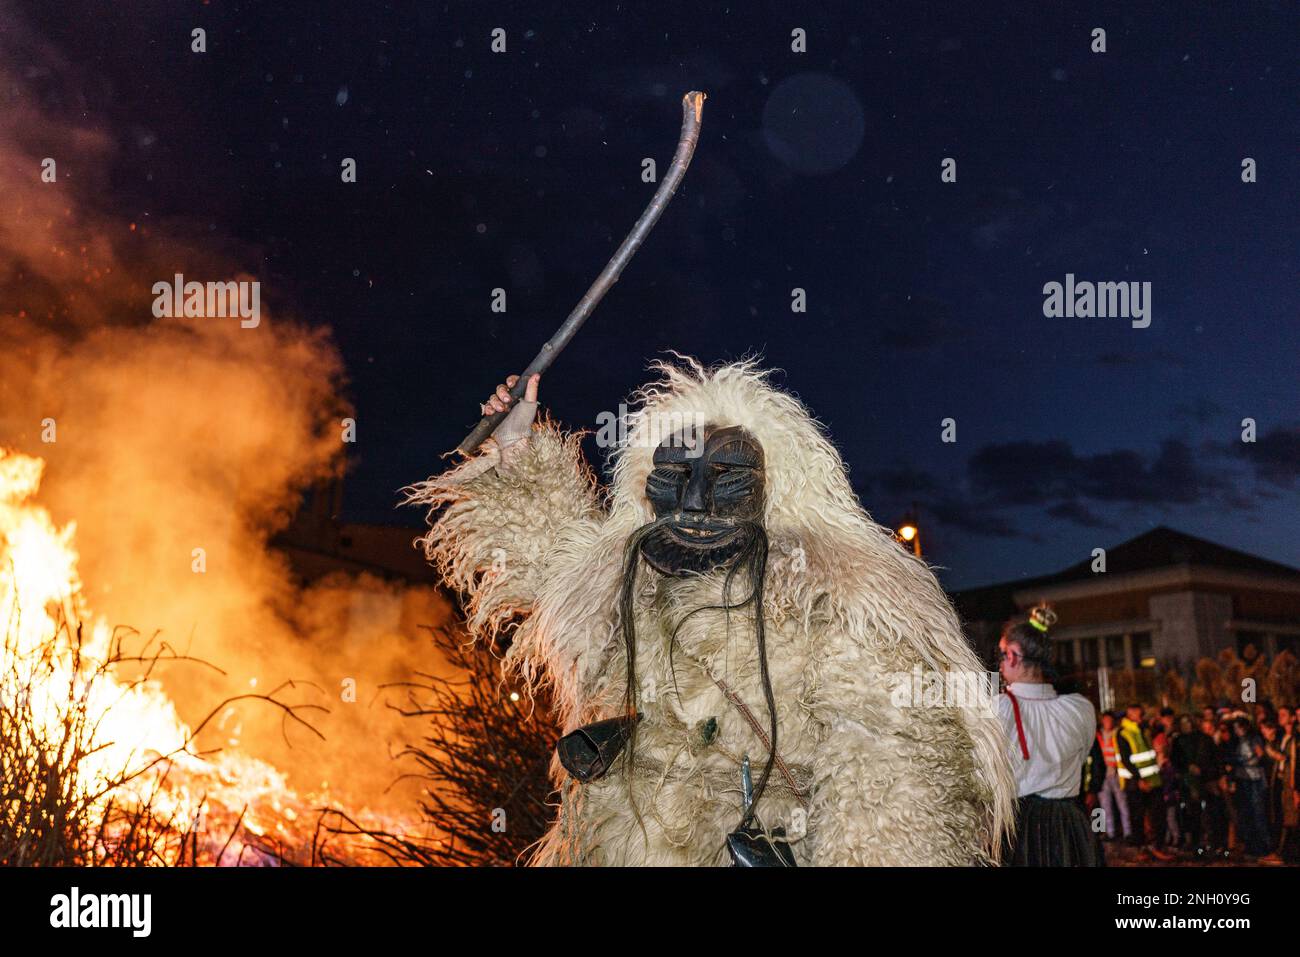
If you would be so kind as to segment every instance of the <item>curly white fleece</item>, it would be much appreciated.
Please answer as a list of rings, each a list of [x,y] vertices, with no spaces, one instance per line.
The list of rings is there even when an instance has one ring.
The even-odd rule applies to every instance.
[[[470,633],[487,638],[509,624],[514,632],[504,665],[522,675],[530,689],[551,683],[565,730],[620,713],[625,664],[617,610],[623,547],[630,534],[653,517],[643,492],[660,421],[741,425],[758,438],[767,454],[765,527],[771,541],[764,608],[770,669],[779,723],[779,749],[805,801],[775,771],[759,809],[764,827],[785,827],[800,865],[964,865],[995,862],[1013,818],[1014,786],[1003,730],[990,707],[896,707],[891,676],[912,670],[978,672],[981,666],[962,634],[954,611],[929,568],[897,545],[857,502],[838,452],[799,400],[772,387],[750,361],[712,368],[686,360],[655,366],[664,378],[636,392],[627,442],[614,455],[611,487],[603,502],[574,437],[543,421],[507,470],[494,468],[465,481],[476,462],[411,487],[409,501],[430,504],[431,527],[422,545],[449,582],[466,593]],[[750,611],[700,613],[688,620],[670,649],[670,635],[687,612],[720,599],[721,575],[671,580],[642,565],[636,604],[640,722],[635,760],[599,781],[580,787],[553,761],[552,774],[561,793],[560,814],[533,857],[535,863],[690,865],[727,863],[723,839],[740,821],[739,762],[748,753],[757,773],[768,753],[746,721],[724,698],[714,679],[724,680],[767,727]]]

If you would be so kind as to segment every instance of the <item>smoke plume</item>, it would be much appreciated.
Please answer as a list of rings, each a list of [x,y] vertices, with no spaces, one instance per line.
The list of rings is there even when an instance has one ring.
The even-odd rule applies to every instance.
[[[333,580],[305,589],[294,583],[284,556],[267,547],[269,538],[287,523],[307,483],[336,473],[342,460],[343,365],[328,335],[294,319],[264,281],[260,324],[245,329],[237,318],[154,318],[152,286],[179,273],[198,281],[258,280],[258,251],[214,249],[212,234],[177,222],[134,221],[112,207],[112,172],[118,147],[114,131],[80,125],[78,70],[21,28],[12,11],[0,6],[7,28],[0,42],[0,444],[47,460],[41,500],[59,523],[74,522],[87,603],[97,616],[163,639],[227,672],[169,664],[158,675],[184,718],[194,724],[227,695],[270,690],[287,679],[299,682],[288,697],[330,709],[313,717],[327,742],[281,725],[280,715],[249,702],[224,715],[200,743],[213,748],[237,746],[290,772],[292,784],[308,791],[324,783],[359,806],[414,809],[408,794],[384,793],[401,769],[388,758],[403,733],[402,722],[385,704],[378,685],[437,667],[413,626],[441,614],[432,595],[368,580]]]

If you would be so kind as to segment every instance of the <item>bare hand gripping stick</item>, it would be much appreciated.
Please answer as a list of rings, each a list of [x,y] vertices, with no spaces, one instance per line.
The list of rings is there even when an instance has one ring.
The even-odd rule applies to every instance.
[[[516,401],[522,397],[531,376],[545,372],[577,332],[609,289],[619,278],[622,271],[661,216],[682,180],[693,155],[699,136],[705,93],[692,90],[683,97],[683,120],[676,152],[666,174],[648,205],[603,270],[561,326],[521,374],[509,393]],[[494,431],[508,413],[508,410],[485,416],[456,449],[464,455],[472,455]]]

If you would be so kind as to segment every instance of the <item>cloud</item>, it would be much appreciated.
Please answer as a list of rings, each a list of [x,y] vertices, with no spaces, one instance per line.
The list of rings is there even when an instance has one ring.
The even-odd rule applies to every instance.
[[[1260,500],[1242,491],[1230,478],[1231,461],[1222,447],[1209,444],[1197,453],[1180,438],[1168,438],[1153,453],[1124,448],[1093,454],[1079,454],[1066,441],[1019,441],[987,445],[973,454],[956,480],[941,481],[931,473],[902,462],[876,471],[863,478],[871,497],[886,508],[904,507],[915,498],[940,523],[978,536],[1038,540],[1037,523],[1027,523],[1018,510],[1035,510],[1047,518],[1090,529],[1123,527],[1107,517],[1118,508],[1141,507],[1158,510],[1197,505],[1245,511],[1255,509]],[[1262,438],[1251,454],[1260,477],[1285,488],[1300,475],[1300,430],[1279,430]]]
[[[1067,442],[1057,441],[1037,442],[1025,441],[986,446],[973,455],[969,463],[970,481],[976,493],[992,502],[1005,505],[1049,504],[1082,496],[1102,501],[1141,504],[1192,504],[1227,488],[1227,484],[1218,474],[1200,468],[1186,442],[1171,438],[1163,442],[1157,455],[1150,460],[1135,450],[1119,450],[1091,455],[1077,455]]]
[[[982,536],[1004,538],[1032,537],[1028,532],[994,510],[986,508],[978,504],[955,497],[947,497],[927,505],[927,510],[935,516],[941,524]]]
[[[907,466],[902,466],[873,472],[865,479],[872,489],[891,497],[905,498],[911,495],[933,495],[940,489],[938,483],[933,476],[924,471]]]
[[[1300,479],[1300,426],[1274,428],[1260,436],[1255,443],[1234,443],[1234,452],[1252,465],[1257,478],[1280,488],[1289,489]]]
[[[1047,509],[1047,513],[1050,517],[1061,519],[1086,528],[1101,528],[1114,529],[1120,526],[1103,519],[1082,503],[1077,501],[1062,502]]]
[[[1174,418],[1194,422],[1200,425],[1206,424],[1214,418],[1224,413],[1224,408],[1206,397],[1197,397],[1196,399],[1176,405],[1172,411]]]

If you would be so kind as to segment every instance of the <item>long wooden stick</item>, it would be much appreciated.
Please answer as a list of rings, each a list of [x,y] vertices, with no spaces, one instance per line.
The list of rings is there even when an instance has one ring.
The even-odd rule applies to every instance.
[[[666,174],[648,205],[598,277],[564,322],[522,373],[510,392],[515,400],[522,398],[531,375],[545,372],[576,333],[612,285],[619,279],[621,272],[639,248],[668,205],[684,175],[693,155],[699,137],[703,103],[707,95],[693,90],[683,97],[683,120],[677,149]],[[473,454],[493,432],[508,413],[504,411],[484,416],[457,448],[463,455]]]

